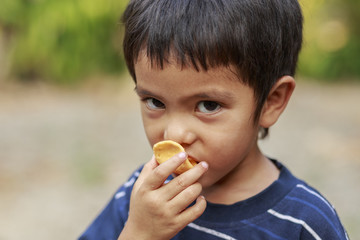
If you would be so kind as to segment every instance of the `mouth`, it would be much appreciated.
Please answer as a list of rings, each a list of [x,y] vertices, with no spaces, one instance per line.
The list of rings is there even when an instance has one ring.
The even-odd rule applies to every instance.
[[[178,143],[170,140],[165,140],[157,143],[153,145],[153,150],[155,157],[156,161],[160,164],[166,161],[176,154],[186,151],[184,147]],[[193,156],[188,154],[188,156],[186,160],[174,171],[175,172],[173,173],[180,174],[192,168],[196,165],[197,165],[197,161]]]
[[[188,159],[190,163],[194,166],[198,164],[198,161],[193,158],[192,156],[188,156]]]

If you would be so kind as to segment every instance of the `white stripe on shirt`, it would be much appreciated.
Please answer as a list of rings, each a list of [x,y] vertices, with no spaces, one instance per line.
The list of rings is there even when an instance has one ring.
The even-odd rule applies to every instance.
[[[135,181],[135,177],[133,177],[125,183],[124,184],[123,186],[127,188],[132,186],[133,185]]]
[[[187,225],[187,226],[197,230],[200,231],[207,233],[214,236],[218,237],[222,239],[231,240],[236,240],[236,239],[230,236],[220,232],[216,231],[212,229],[207,228],[197,225],[193,223],[191,223]]]
[[[123,191],[119,192],[115,194],[115,199],[119,199],[125,196],[127,194]]]
[[[288,215],[284,215],[277,212],[272,209],[269,209],[268,212],[269,213],[280,219],[286,220],[292,222],[296,224],[300,224],[301,225],[317,240],[321,240],[321,239],[318,235],[307,223],[300,219],[298,219]]]
[[[332,210],[333,214],[336,214],[333,205],[332,207],[328,201],[327,201],[320,195],[314,191],[306,187],[306,186],[302,184],[298,184],[295,186],[301,188],[305,190],[311,194],[312,194],[320,199]]]

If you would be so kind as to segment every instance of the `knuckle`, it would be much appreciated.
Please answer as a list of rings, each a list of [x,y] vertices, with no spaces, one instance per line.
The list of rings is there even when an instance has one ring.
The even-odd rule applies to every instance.
[[[202,185],[199,183],[197,182],[192,185],[199,191],[199,194],[202,190]]]
[[[152,162],[150,160],[148,163],[147,161],[144,165],[143,170],[151,167],[152,166]]]
[[[161,203],[160,204],[160,199],[157,197],[153,195],[149,194],[146,198],[143,199],[144,203],[145,201],[147,206],[150,210],[156,210],[160,209]]]
[[[164,170],[160,167],[156,167],[153,172],[153,175],[154,173],[155,177],[159,178],[163,179],[161,178],[165,178],[167,177]]]
[[[133,186],[133,191],[138,191],[136,190],[140,189],[143,184],[143,182],[142,181],[138,179],[139,180],[136,180]]]
[[[187,189],[186,193],[187,197],[192,198],[197,197],[201,192],[201,185],[199,184],[194,184],[189,187]]]
[[[181,188],[185,188],[187,186],[185,182],[185,180],[183,176],[179,175],[176,179],[176,181],[177,185],[181,187]]]
[[[168,222],[167,225],[167,229],[171,232],[177,232],[182,228],[178,225],[180,225],[178,221],[172,220]]]
[[[145,189],[140,185],[137,189],[136,187],[136,192],[134,188],[133,192],[135,193],[141,197],[142,197],[146,196],[147,192],[146,189]]]

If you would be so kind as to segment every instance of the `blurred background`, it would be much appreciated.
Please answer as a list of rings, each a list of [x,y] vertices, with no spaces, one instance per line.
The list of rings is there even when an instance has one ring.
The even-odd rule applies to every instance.
[[[40,239],[76,239],[105,205],[120,184],[142,163],[148,161],[152,153],[144,135],[133,84],[126,70],[121,51],[122,29],[119,18],[126,5],[127,0],[62,0],[1,0],[0,7],[0,240]],[[290,168],[292,172],[320,190],[335,206],[349,234],[351,239],[360,239],[360,186],[360,27],[360,0],[300,0],[305,18],[304,34],[305,38],[298,69],[296,90],[287,110],[270,132],[270,137],[260,143],[266,155],[277,158]]]

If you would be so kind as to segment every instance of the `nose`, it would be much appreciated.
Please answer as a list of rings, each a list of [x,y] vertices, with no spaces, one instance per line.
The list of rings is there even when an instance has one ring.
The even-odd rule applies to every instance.
[[[164,135],[163,136],[165,140],[172,140],[184,145],[189,145],[193,143],[196,139],[196,135],[192,129],[191,124],[190,122],[180,118],[172,118],[167,121],[167,124],[164,131]]]

